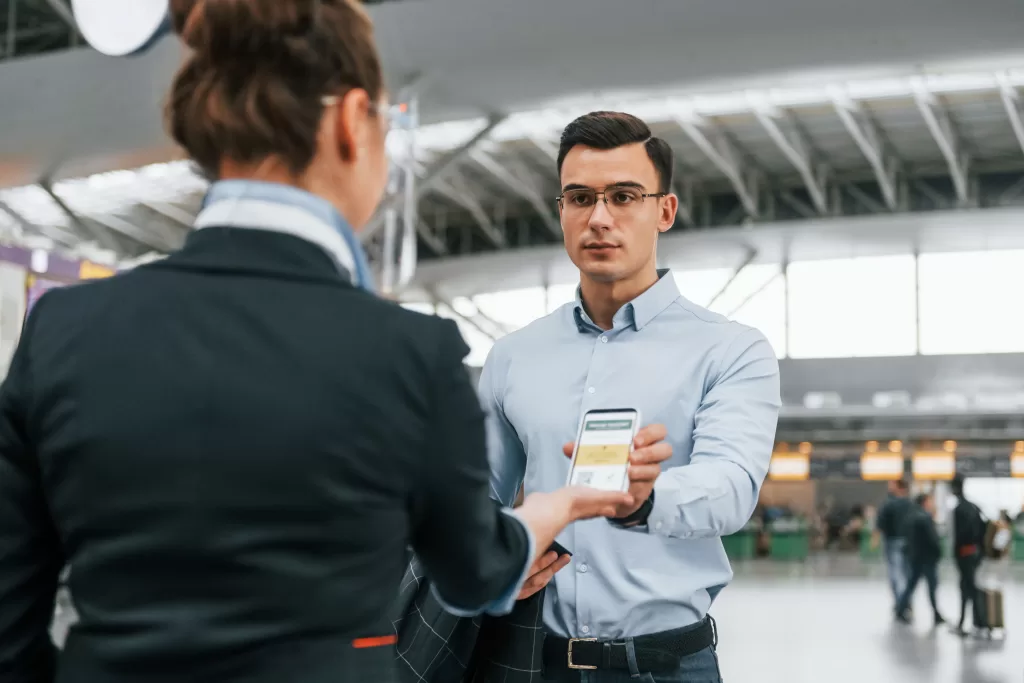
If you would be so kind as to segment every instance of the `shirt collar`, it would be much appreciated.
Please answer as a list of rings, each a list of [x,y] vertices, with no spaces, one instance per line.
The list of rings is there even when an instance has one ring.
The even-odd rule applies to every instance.
[[[657,271],[659,279],[654,285],[621,308],[613,317],[613,328],[632,325],[638,332],[681,296],[670,269],[661,269]],[[573,318],[580,333],[597,328],[583,307],[580,288],[578,285],[573,309]]]
[[[346,221],[328,201],[298,188],[281,184],[246,180],[225,180],[212,184],[195,223],[195,230],[210,227],[231,227],[264,230],[289,234],[316,244],[333,257],[344,277],[349,280],[360,280],[361,267],[346,235],[352,233]]]

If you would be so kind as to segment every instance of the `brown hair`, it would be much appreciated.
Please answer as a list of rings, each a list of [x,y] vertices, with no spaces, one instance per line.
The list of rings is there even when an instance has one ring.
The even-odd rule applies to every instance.
[[[175,30],[193,51],[174,79],[166,109],[169,132],[208,176],[215,179],[222,159],[250,165],[269,157],[280,158],[296,176],[307,168],[315,155],[324,95],[341,95],[355,88],[365,89],[374,103],[382,96],[383,80],[371,22],[358,0],[171,0],[170,4]]]

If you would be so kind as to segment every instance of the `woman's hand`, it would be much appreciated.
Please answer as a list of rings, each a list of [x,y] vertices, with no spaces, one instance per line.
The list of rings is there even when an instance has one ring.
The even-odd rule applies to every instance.
[[[537,550],[536,561],[542,557],[555,539],[568,525],[576,521],[600,517],[613,517],[622,506],[628,507],[634,504],[632,496],[627,493],[603,491],[586,487],[566,487],[550,493],[535,493],[527,496],[522,504],[516,511],[517,516],[528,526],[534,535]]]

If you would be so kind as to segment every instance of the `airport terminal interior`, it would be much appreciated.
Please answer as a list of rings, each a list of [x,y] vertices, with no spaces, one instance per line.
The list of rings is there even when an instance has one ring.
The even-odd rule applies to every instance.
[[[364,3],[373,19],[391,91],[390,184],[384,202],[361,236],[382,292],[408,308],[453,319],[471,349],[466,362],[475,376],[496,340],[575,300],[578,274],[562,247],[556,163],[559,134],[568,121],[590,110],[624,111],[644,119],[675,151],[676,224],[659,240],[658,257],[687,300],[763,332],[779,359],[783,400],[772,463],[754,515],[745,529],[722,540],[736,576],[714,603],[723,679],[732,683],[1014,683],[1024,676],[1024,330],[1020,301],[1024,243],[1024,5],[1016,0],[937,3],[920,0],[718,0],[714,2],[574,0],[382,0]],[[0,368],[5,371],[30,308],[46,290],[108,276],[160,258],[183,244],[208,184],[176,150],[161,126],[162,97],[184,50],[172,36],[162,36],[129,58],[102,55],[89,45],[67,0],[0,0]],[[955,500],[949,484],[957,473],[965,478],[964,493],[991,520],[1003,520],[1012,534],[1000,559],[983,562],[978,584],[1003,594],[1004,628],[959,636],[947,624],[933,629],[924,586],[916,590],[913,624],[897,623],[874,522],[892,481],[906,480],[911,494],[932,493],[944,547],[937,600],[946,620],[955,624],[961,606],[949,537]],[[58,643],[74,618],[73,595],[61,594],[53,629]]]

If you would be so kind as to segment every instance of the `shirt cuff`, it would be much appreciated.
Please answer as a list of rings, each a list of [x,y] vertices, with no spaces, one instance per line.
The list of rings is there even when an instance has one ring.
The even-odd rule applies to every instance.
[[[494,616],[503,616],[511,612],[514,608],[519,594],[530,575],[536,550],[536,539],[528,526],[513,509],[503,508],[502,512],[513,518],[516,523],[520,524],[527,538],[527,550],[524,567],[506,591],[497,599],[477,610],[468,610],[452,606],[445,602],[432,584],[431,590],[435,598],[448,613],[458,617],[474,617],[484,613]]]
[[[673,503],[671,492],[663,490],[663,478],[659,477],[655,482],[654,487],[655,496],[653,505],[646,525],[638,528],[645,530],[650,534],[665,536],[670,536],[673,527],[672,520],[679,515]]]

